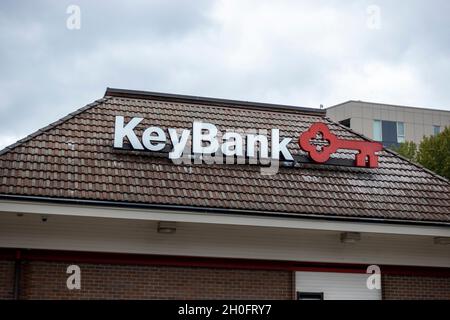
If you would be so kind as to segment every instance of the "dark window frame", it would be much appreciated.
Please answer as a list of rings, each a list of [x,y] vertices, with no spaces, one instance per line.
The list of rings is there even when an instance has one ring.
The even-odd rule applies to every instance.
[[[345,126],[349,128],[351,128],[351,118],[349,118],[339,121],[340,124]]]
[[[324,300],[324,293],[322,292],[305,292],[297,291],[297,300]]]

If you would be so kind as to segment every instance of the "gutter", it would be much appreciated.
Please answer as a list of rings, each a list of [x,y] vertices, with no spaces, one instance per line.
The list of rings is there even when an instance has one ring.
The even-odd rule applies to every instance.
[[[224,214],[233,214],[246,216],[261,217],[292,218],[307,219],[319,221],[338,222],[352,222],[375,223],[383,223],[392,225],[415,226],[427,226],[450,227],[450,222],[440,221],[411,220],[375,218],[355,217],[338,216],[329,214],[320,215],[301,213],[246,210],[208,207],[201,207],[173,205],[138,203],[92,200],[29,196],[11,195],[0,194],[0,200],[21,201],[27,201],[43,203],[64,204],[108,207],[118,207],[136,209],[169,210],[187,212]]]
[[[21,251],[19,248],[15,253],[14,275],[14,279],[13,296],[14,300],[19,300],[20,298],[20,285],[22,273],[22,256]]]

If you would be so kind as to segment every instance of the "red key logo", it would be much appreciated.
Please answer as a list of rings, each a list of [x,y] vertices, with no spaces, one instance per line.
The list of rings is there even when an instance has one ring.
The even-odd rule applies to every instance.
[[[339,149],[357,150],[359,153],[355,155],[356,161],[356,166],[363,167],[367,166],[373,168],[378,167],[378,157],[375,152],[382,150],[382,144],[377,142],[350,140],[338,139],[336,135],[332,134],[326,124],[318,122],[313,124],[309,129],[300,135],[299,140],[299,145],[303,150],[308,152],[310,157],[316,162],[323,163],[329,159],[331,154],[335,152]]]

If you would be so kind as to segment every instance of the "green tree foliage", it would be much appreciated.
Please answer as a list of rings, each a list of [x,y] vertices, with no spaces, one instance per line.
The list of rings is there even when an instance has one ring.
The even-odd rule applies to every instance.
[[[399,154],[410,160],[418,163],[430,170],[435,172],[440,175],[450,179],[450,127],[446,127],[442,132],[437,135],[425,137],[418,147],[414,142],[410,141],[402,143],[397,147],[392,147],[393,150]]]
[[[440,175],[450,179],[450,127],[446,127],[442,132],[434,136],[425,137],[420,144],[419,149],[417,153],[417,162]]]
[[[402,143],[397,147],[392,147],[393,150],[399,154],[407,158],[408,159],[416,162],[417,160],[417,146],[414,142],[410,141],[405,141],[407,142]]]

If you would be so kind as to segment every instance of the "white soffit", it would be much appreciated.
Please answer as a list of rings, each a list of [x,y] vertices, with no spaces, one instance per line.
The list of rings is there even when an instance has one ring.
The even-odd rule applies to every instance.
[[[342,221],[293,217],[260,216],[228,213],[223,214],[208,212],[203,212],[131,208],[116,206],[100,206],[69,204],[62,204],[26,201],[0,200],[0,212],[70,216],[76,216],[110,218],[140,220],[167,221],[198,223],[270,227],[332,231],[344,231],[389,234],[450,237],[450,225],[437,226],[433,225],[420,225],[383,222],[370,222]]]

